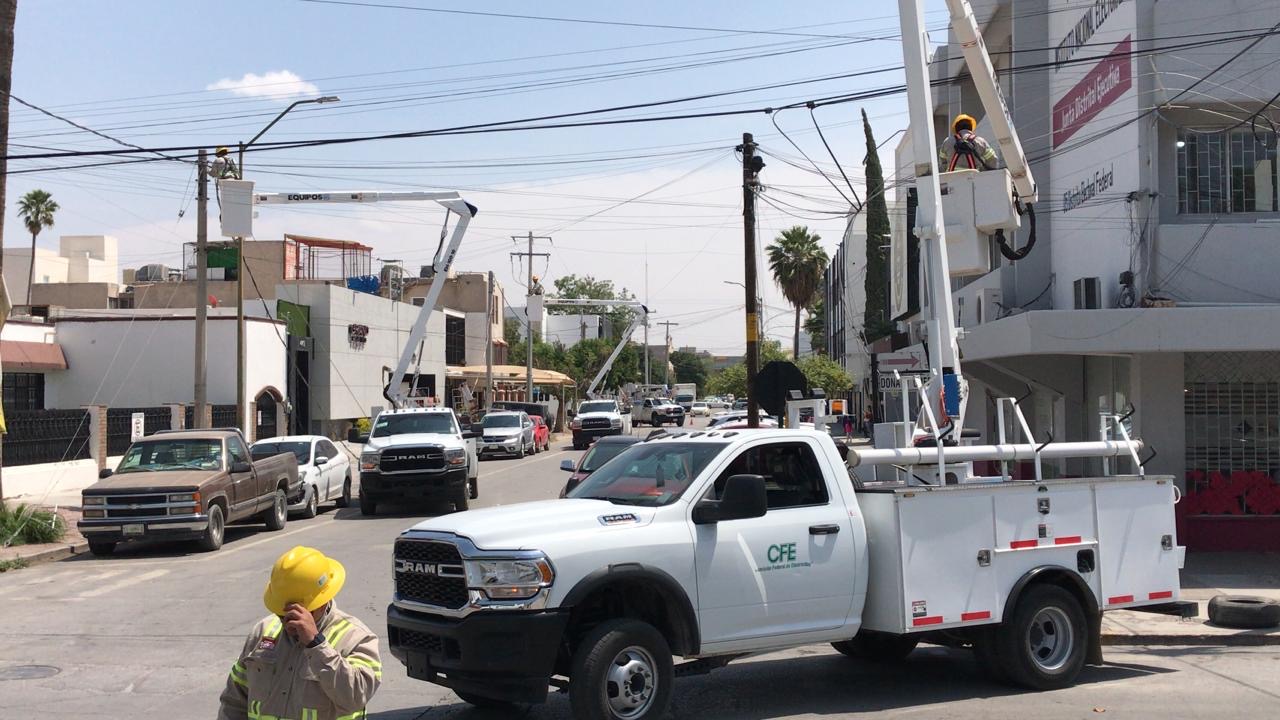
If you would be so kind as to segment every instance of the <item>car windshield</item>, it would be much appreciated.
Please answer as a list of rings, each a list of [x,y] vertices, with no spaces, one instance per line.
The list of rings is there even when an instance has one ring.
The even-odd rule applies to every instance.
[[[579,414],[592,413],[599,413],[616,412],[616,404],[612,401],[602,402],[586,402],[581,404],[579,408]]]
[[[253,444],[250,449],[251,455],[254,460],[262,459],[283,453],[293,453],[299,465],[304,465],[310,461],[311,442],[293,441],[291,442],[261,442]]]
[[[372,437],[386,437],[405,434],[452,434],[457,432],[452,414],[441,412],[431,413],[414,413],[390,415],[384,414],[378,417],[371,433]]]
[[[619,505],[664,506],[675,502],[688,488],[710,461],[716,457],[726,444],[706,442],[658,442],[634,444],[612,461],[605,464],[569,493],[568,497],[606,500]]]
[[[518,416],[514,415],[487,415],[483,421],[483,425],[486,429],[491,428],[509,428],[520,427],[520,420]]]
[[[220,470],[222,463],[221,441],[212,439],[170,439],[138,442],[130,446],[117,469],[116,473],[145,472],[184,469],[209,470]]]
[[[613,459],[632,445],[620,443],[596,443],[585,455],[577,471],[584,473],[593,473],[608,461]]]

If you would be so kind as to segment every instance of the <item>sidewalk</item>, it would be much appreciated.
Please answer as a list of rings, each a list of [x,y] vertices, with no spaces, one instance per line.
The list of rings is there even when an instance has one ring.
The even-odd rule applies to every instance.
[[[1208,602],[1213,596],[1221,594],[1260,596],[1280,600],[1280,555],[1259,553],[1189,553],[1181,576],[1183,600],[1196,601],[1199,605],[1199,616],[1187,619],[1125,610],[1107,612],[1103,617],[1102,640],[1104,645],[1220,645],[1225,646],[1280,645],[1280,628],[1265,630],[1242,630],[1215,626],[1208,621]]]
[[[76,528],[76,524],[80,518],[79,509],[58,508],[58,513],[66,524],[67,531],[62,540],[56,543],[0,547],[0,563],[7,563],[13,561],[22,561],[20,567],[59,559],[86,552],[88,546],[86,541]],[[5,538],[0,538],[1,543]]]

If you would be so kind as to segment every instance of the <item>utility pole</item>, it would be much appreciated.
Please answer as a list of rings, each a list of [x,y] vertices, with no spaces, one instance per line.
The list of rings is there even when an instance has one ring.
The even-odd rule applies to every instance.
[[[671,367],[670,352],[671,345],[670,334],[670,327],[679,325],[679,323],[664,321],[655,324],[661,325],[665,327],[665,337],[666,359],[664,370],[664,384],[671,387],[670,376]]]
[[[755,193],[758,173],[764,166],[763,159],[755,154],[756,145],[751,133],[744,133],[742,143],[739,147],[743,161],[744,252],[745,270],[744,278],[746,313],[746,365],[747,419],[749,428],[759,428],[759,405],[755,385],[756,376],[759,370],[759,330],[757,293]]]
[[[0,237],[3,237],[4,213],[6,193],[10,95],[14,49],[14,35],[17,7],[17,0],[0,0]],[[3,466],[3,433],[0,433],[0,466]],[[3,275],[3,253],[0,251],[0,279]],[[3,498],[2,478],[0,480],[0,498]]]
[[[525,311],[526,317],[526,402],[533,402],[532,370],[533,366],[533,347],[534,341],[529,299],[533,296],[533,260],[534,256],[549,257],[550,253],[533,253],[533,243],[535,239],[551,241],[550,237],[535,237],[530,230],[525,238],[528,243],[526,252],[514,252],[509,255],[527,258],[527,291]],[[511,236],[514,241],[522,239],[518,236]]]
[[[236,396],[237,424],[248,438],[254,436],[249,430],[249,422],[246,418],[247,403],[245,398],[246,388],[246,325],[244,301],[245,297],[244,276],[248,267],[244,257],[245,242],[243,236],[237,236],[235,240],[236,246],[237,266],[236,371]],[[238,156],[237,177],[243,181],[243,168],[245,143],[238,143]]]
[[[647,311],[644,318],[644,382],[646,386],[651,385],[650,366],[649,325],[649,319]],[[645,248],[645,263],[644,267],[645,273],[645,297],[644,302],[646,307],[649,307],[649,287],[648,264],[648,244],[646,239]]]
[[[484,393],[482,397],[482,410],[492,406],[493,398],[493,336],[492,336],[495,307],[494,300],[494,290],[495,284],[493,271],[488,271],[486,313],[486,345],[485,350],[486,372],[486,384]]]
[[[207,371],[206,367],[207,313],[207,225],[208,173],[207,152],[202,148],[198,153],[197,217],[196,268],[196,283],[194,362],[194,398],[193,421],[195,428],[203,428],[207,410]]]

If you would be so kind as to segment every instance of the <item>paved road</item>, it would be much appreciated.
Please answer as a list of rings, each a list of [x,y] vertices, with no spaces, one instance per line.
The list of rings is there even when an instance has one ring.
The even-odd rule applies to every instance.
[[[376,629],[385,627],[392,541],[402,529],[422,518],[431,509],[387,507],[391,514],[363,519],[357,509],[330,510],[311,521],[291,521],[282,532],[270,533],[254,527],[228,529],[226,547],[214,554],[190,553],[179,547],[122,546],[116,558],[81,557],[0,575],[0,718],[212,718],[228,667],[251,624],[265,614],[260,598],[271,562],[295,544],[313,545],[345,561],[349,580],[338,602]],[[1127,717],[1200,718],[1225,711],[1244,717],[1280,716],[1280,648],[1110,648],[1107,666],[1088,670],[1078,688],[1047,694],[1023,694],[983,680],[969,654],[940,648],[922,648],[902,667],[871,666],[843,658],[822,646],[746,660],[708,676],[678,680],[671,717],[708,720],[860,716],[878,712],[909,717],[1031,717],[1038,718]],[[479,507],[554,497],[565,479],[559,461],[579,455],[564,445],[522,460],[484,461]],[[410,680],[389,653],[383,686],[370,709],[377,720],[500,717],[472,709],[441,688]],[[569,717],[567,698],[558,695],[526,716],[556,720]],[[6,679],[34,665],[51,666],[57,673],[40,679]]]

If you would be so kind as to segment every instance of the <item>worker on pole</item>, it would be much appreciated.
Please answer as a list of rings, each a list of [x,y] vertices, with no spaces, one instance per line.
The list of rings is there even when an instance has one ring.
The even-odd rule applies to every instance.
[[[994,170],[997,163],[996,153],[984,139],[975,133],[976,123],[973,117],[963,113],[956,116],[952,124],[952,132],[939,147],[939,167],[941,172],[951,172],[959,167],[980,170]]]
[[[382,675],[377,636],[356,618],[338,609],[332,601],[345,582],[345,567],[315,549],[299,546],[288,551],[275,562],[264,595],[264,604],[272,614],[255,624],[230,672],[220,700],[218,720],[244,720],[248,718],[289,718],[299,720],[359,720],[365,717],[365,708],[380,684]]]

